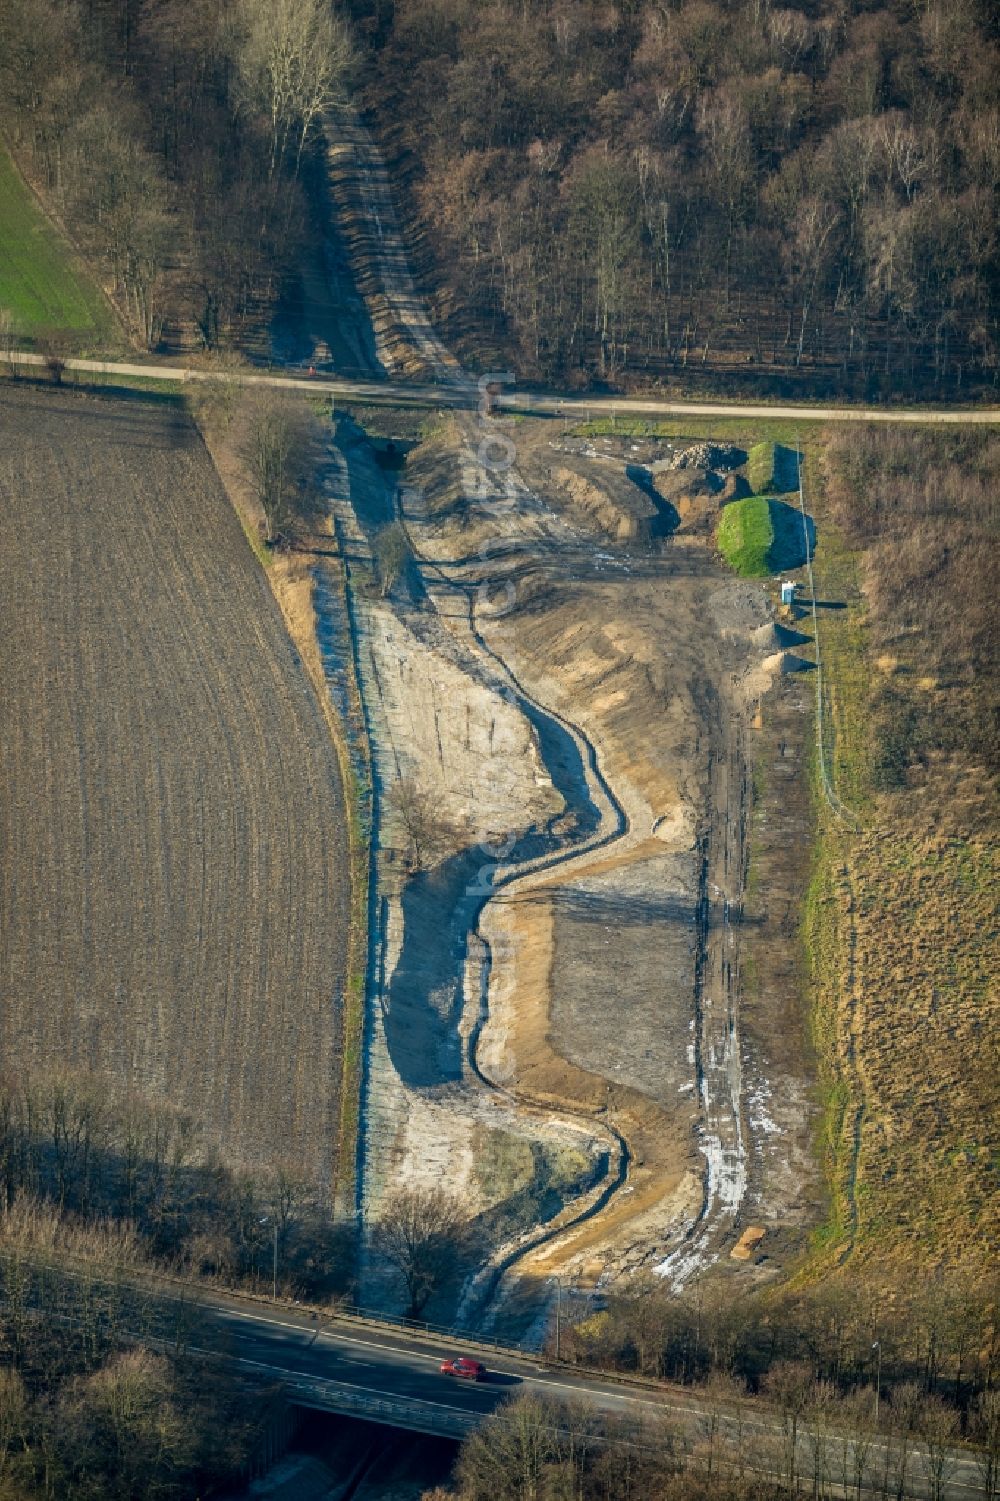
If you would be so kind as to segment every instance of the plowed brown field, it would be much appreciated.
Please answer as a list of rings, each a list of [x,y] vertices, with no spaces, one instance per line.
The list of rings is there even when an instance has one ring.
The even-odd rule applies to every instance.
[[[329,1181],[335,1168],[342,1012],[349,900],[343,790],[335,754],[321,712],[268,587],[193,426],[175,409],[11,386],[0,387],[0,608],[4,625],[0,688],[0,1055],[7,1069],[73,1064],[184,1107],[228,1159],[248,1166],[286,1162],[315,1180]]]

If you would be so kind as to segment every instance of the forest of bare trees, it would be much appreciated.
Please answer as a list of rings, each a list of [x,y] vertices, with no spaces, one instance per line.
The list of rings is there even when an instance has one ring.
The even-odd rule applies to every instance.
[[[238,335],[273,302],[309,227],[308,152],[318,133],[322,113],[341,89],[353,56],[347,25],[325,0],[33,0],[11,0],[0,9],[0,123],[20,161],[100,272],[137,341],[150,348],[192,324],[209,348]]]
[[[743,1390],[766,1391],[779,1370],[805,1369],[810,1380],[827,1384],[840,1398],[879,1386],[883,1395],[903,1386],[945,1400],[973,1422],[973,1410],[983,1393],[995,1390],[1000,1374],[1000,1333],[996,1284],[972,1285],[965,1275],[942,1272],[934,1283],[915,1285],[901,1274],[895,1286],[857,1271],[852,1277],[795,1289],[774,1287],[735,1297],[724,1279],[714,1278],[675,1294],[656,1277],[640,1277],[613,1290],[599,1314],[585,1309],[561,1336],[562,1356],[599,1367],[636,1372],[647,1377],[700,1385],[722,1378]]]
[[[955,1474],[956,1416],[946,1404],[911,1387],[877,1413],[870,1390],[842,1400],[828,1383],[816,1380],[807,1365],[788,1363],[775,1370],[767,1391],[768,1413],[776,1422],[762,1424],[760,1407],[734,1382],[716,1379],[701,1391],[698,1421],[685,1424],[673,1413],[652,1411],[641,1418],[599,1415],[585,1405],[527,1394],[502,1409],[463,1445],[456,1472],[457,1490],[440,1489],[425,1495],[424,1501],[672,1501],[771,1501],[801,1493],[816,1499],[870,1495],[888,1501],[913,1493],[911,1485],[939,1501]],[[995,1498],[999,1403],[992,1392],[977,1411],[976,1437],[981,1447],[975,1463],[984,1497]]]
[[[153,1285],[141,1283],[142,1254],[128,1226],[72,1223],[56,1207],[24,1199],[0,1212],[0,1495],[13,1501],[60,1497],[86,1501],[181,1498],[230,1492],[259,1446],[261,1431],[282,1409],[277,1393],[244,1382],[230,1369],[195,1358],[190,1349],[199,1325],[195,1302],[161,1301]]]
[[[394,152],[429,251],[425,269],[454,315],[454,331],[484,333],[527,373],[571,382],[741,377],[766,390],[798,384],[875,396],[896,391],[963,391],[994,383],[997,364],[997,184],[1000,179],[997,13],[985,0],[797,0],[632,0],[479,4],[472,0],[354,0],[355,22],[374,52],[374,79],[368,95],[376,125]]]
[[[660,379],[864,395],[973,393],[996,384],[1000,116],[997,21],[986,0],[803,1],[793,6],[758,0],[506,1],[487,7],[470,0],[351,0],[349,22],[325,0],[11,0],[0,17],[0,127],[83,248],[96,260],[137,338],[150,347],[193,326],[206,346],[247,336],[297,266],[306,237],[316,238],[325,186],[316,145],[325,111],[351,79],[365,85],[372,121],[396,160],[398,187],[419,236],[423,271],[468,352],[501,352],[525,374],[577,385]]]

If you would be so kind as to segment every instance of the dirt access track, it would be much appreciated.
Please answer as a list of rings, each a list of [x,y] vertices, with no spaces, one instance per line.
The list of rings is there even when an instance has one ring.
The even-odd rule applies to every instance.
[[[173,405],[114,401],[7,384],[0,387],[0,498],[6,525],[0,579],[5,636],[0,691],[0,781],[0,1053],[27,1073],[69,1065],[185,1110],[204,1139],[228,1160],[249,1167],[282,1164],[327,1185],[336,1172],[342,1004],[349,897],[341,779],[328,729],[264,577],[192,423]]]

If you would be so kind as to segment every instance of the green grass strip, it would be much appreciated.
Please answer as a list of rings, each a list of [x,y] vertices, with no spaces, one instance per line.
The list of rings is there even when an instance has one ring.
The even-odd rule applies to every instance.
[[[87,277],[70,247],[42,211],[20,177],[5,147],[0,143],[0,307],[12,312],[19,335],[32,340],[54,331],[72,335],[82,347],[101,348],[113,339],[114,323],[112,311],[97,286]]]

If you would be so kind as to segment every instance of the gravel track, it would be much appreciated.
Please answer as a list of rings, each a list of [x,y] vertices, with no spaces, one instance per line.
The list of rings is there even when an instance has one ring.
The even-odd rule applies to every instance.
[[[0,689],[0,780],[0,1050],[27,1070],[69,1063],[183,1108],[229,1160],[257,1167],[282,1161],[319,1183],[334,1179],[340,1085],[340,1035],[349,895],[343,794],[337,760],[318,705],[271,594],[193,426],[170,408],[9,387],[0,392],[0,493],[8,526],[0,579],[6,638]]]

